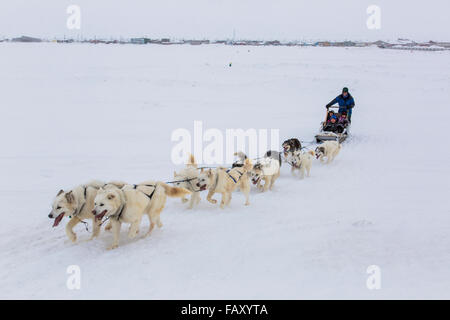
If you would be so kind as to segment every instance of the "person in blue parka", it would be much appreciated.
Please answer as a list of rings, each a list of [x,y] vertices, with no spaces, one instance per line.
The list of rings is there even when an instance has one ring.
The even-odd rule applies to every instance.
[[[339,108],[338,112],[341,114],[346,111],[348,120],[350,123],[351,121],[352,110],[355,105],[354,99],[349,92],[347,87],[343,87],[342,94],[338,96],[325,106],[328,108],[337,103],[338,103],[339,107]]]

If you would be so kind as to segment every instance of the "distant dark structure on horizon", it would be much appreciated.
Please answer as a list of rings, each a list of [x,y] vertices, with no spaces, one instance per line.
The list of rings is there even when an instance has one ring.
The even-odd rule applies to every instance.
[[[103,44],[136,44],[143,45],[148,44],[171,45],[181,45],[185,44],[194,46],[214,44],[218,44],[236,46],[286,46],[290,47],[297,46],[303,47],[307,46],[322,47],[339,47],[343,48],[360,47],[367,47],[374,46],[383,49],[411,50],[430,51],[439,51],[450,50],[450,42],[438,42],[434,41],[422,42],[416,42],[412,40],[400,38],[395,41],[385,41],[379,40],[374,42],[370,41],[352,41],[348,40],[342,41],[329,41],[325,40],[319,41],[307,41],[293,40],[289,41],[271,40],[259,40],[243,39],[239,40],[223,39],[210,40],[208,39],[180,39],[160,38],[136,37],[127,39],[121,38],[119,40],[111,38],[107,40],[105,39],[80,39],[56,39],[51,40],[45,39],[41,39],[28,36],[21,36],[21,37],[9,39],[3,38],[0,42],[21,42],[25,43],[42,42],[65,43],[80,43]]]
[[[22,37],[14,38],[10,41],[15,42],[42,42],[42,40],[38,38],[35,38],[27,36],[20,36]]]

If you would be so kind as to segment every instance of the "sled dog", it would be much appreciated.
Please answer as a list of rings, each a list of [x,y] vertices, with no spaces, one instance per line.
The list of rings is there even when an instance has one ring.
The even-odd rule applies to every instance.
[[[294,155],[292,159],[292,166],[294,170],[296,170],[300,171],[300,177],[302,180],[305,176],[305,170],[306,172],[306,176],[309,177],[312,164],[315,155],[315,151],[311,150],[307,152],[303,152],[299,150],[298,150],[294,152]]]
[[[288,154],[293,154],[294,151],[299,150],[302,148],[301,144],[299,140],[295,138],[291,138],[283,142],[282,146],[285,158],[286,156],[287,158]]]
[[[100,221],[104,218],[110,222],[113,233],[113,240],[112,245],[107,249],[113,249],[118,247],[119,242],[120,230],[122,223],[126,223],[130,224],[128,235],[129,238],[134,238],[139,231],[140,223],[143,215],[147,214],[150,221],[150,226],[145,236],[148,236],[154,228],[155,224],[160,228],[162,224],[160,220],[160,214],[164,207],[167,196],[172,197],[183,197],[191,192],[183,188],[176,187],[172,187],[162,182],[147,181],[138,185],[126,185],[122,188],[112,185],[107,186],[99,189],[94,200],[94,207],[92,211],[96,221]]]
[[[265,158],[258,160],[253,166],[250,172],[251,177],[251,181],[256,185],[258,189],[264,192],[270,189],[271,190],[276,180],[280,175],[280,163],[278,159],[274,159],[270,157],[265,157]],[[264,180],[264,186],[261,185],[261,180]]]
[[[244,152],[240,151],[239,152],[235,152],[234,155],[235,156],[238,158],[232,165],[232,168],[239,167],[243,167],[244,165],[245,160],[248,158]]]
[[[270,150],[266,152],[264,156],[267,158],[271,158],[279,161],[279,165],[281,168],[282,164],[282,159],[281,152],[276,151],[272,150]]]
[[[340,142],[336,141],[326,141],[321,144],[315,149],[316,157],[318,159],[322,162],[324,162],[324,158],[326,157],[327,159],[326,163],[329,164],[338,154],[341,148]]]
[[[183,203],[190,201],[189,202],[188,208],[191,209],[200,202],[200,192],[207,189],[207,185],[208,177],[204,172],[199,170],[193,155],[190,155],[186,167],[182,171],[178,172],[174,171],[174,186],[184,188],[191,191],[191,196],[189,201],[185,196],[181,199]]]
[[[208,178],[208,187],[209,191],[207,196],[207,200],[215,205],[218,201],[211,197],[216,193],[221,193],[222,197],[220,206],[222,209],[230,203],[232,196],[232,192],[239,188],[244,194],[246,198],[245,205],[249,205],[250,183],[248,173],[252,168],[252,165],[249,159],[245,159],[243,165],[229,169],[221,167],[213,170],[210,169],[205,172]]]
[[[283,148],[283,152],[285,159],[285,161],[289,163],[291,166],[291,172],[294,176],[295,174],[295,169],[293,165],[294,152],[303,149],[299,140],[295,138],[291,138],[283,142],[282,146]]]
[[[72,242],[76,242],[77,237],[73,229],[76,225],[86,219],[92,219],[93,231],[91,238],[92,239],[98,236],[100,231],[100,223],[93,218],[95,218],[92,212],[94,205],[94,199],[99,189],[105,185],[105,183],[100,181],[92,181],[86,184],[78,186],[69,191],[60,190],[57,194],[53,202],[51,211],[48,217],[54,220],[53,227],[58,226],[64,217],[69,217],[70,219],[66,226],[65,230],[67,236]],[[126,185],[122,182],[111,182],[110,184],[119,187]]]

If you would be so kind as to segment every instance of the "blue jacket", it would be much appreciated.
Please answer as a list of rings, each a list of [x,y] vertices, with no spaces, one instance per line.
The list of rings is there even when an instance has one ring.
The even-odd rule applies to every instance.
[[[327,106],[328,108],[336,103],[341,107],[340,110],[342,109],[347,110],[348,108],[352,108],[356,105],[355,104],[353,97],[348,93],[347,97],[343,97],[343,95],[342,94],[338,96],[330,102]]]

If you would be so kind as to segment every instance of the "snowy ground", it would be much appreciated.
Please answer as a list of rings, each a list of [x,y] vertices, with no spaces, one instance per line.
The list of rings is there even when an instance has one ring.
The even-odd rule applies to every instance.
[[[232,47],[228,46],[110,46],[1,43],[0,67],[1,109],[0,199],[2,203],[0,231],[0,298],[88,299],[129,298],[147,299],[182,298],[290,299],[305,298],[450,298],[450,156],[447,125],[450,114],[450,52],[410,52],[369,48]],[[79,243],[73,244],[66,239],[63,222],[57,229],[47,217],[52,199],[60,188],[68,189],[91,179],[121,179],[133,183],[148,179],[170,180],[175,167],[171,162],[171,131],[182,127],[192,130],[194,120],[202,120],[206,128],[280,128],[280,141],[289,138],[312,139],[324,114],[324,105],[337,95],[344,85],[349,87],[356,100],[351,137],[334,163],[328,166],[314,162],[311,178],[302,180],[292,177],[285,165],[273,192],[262,194],[253,190],[250,206],[244,207],[242,194],[236,194],[229,208],[222,210],[203,200],[197,209],[190,211],[177,199],[170,199],[162,215],[164,227],[145,239],[129,241],[123,228],[120,248],[112,251],[105,250],[112,237],[110,233],[102,233],[99,239],[88,242],[89,235],[80,224],[77,228]],[[81,267],[81,290],[68,290],[66,268],[75,264]],[[367,290],[368,265],[378,265],[381,269],[381,290]]]

